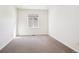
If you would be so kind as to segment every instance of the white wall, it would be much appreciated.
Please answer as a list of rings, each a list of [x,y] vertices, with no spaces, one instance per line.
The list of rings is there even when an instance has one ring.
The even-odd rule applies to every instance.
[[[16,11],[14,7],[12,6],[0,6],[0,49],[1,49],[12,40],[15,36],[15,32],[16,26],[15,28],[16,24],[16,15],[15,11]]]
[[[79,6],[53,6],[49,8],[49,35],[55,38],[59,41],[71,48],[78,52],[79,52]]]
[[[18,27],[17,25],[17,35],[34,35],[43,34],[47,34],[48,32],[48,11],[47,10],[33,9],[19,9],[17,10],[18,14],[18,15],[17,19],[18,18],[17,23]],[[27,16],[30,14],[38,14],[39,18],[38,17],[39,24],[39,28],[30,28],[28,25],[27,18],[28,20]]]
[[[49,9],[49,35],[55,38],[59,41],[71,48],[78,52],[79,52],[79,6],[50,6]],[[2,48],[7,44],[15,37],[16,33],[14,32],[16,32],[15,28],[16,30],[16,12],[15,7],[11,6],[0,6],[0,50]]]

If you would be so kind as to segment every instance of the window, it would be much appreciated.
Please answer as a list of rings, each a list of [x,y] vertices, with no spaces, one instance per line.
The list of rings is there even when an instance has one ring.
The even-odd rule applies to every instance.
[[[32,28],[38,28],[39,27],[38,24],[39,26],[38,21],[38,15],[34,14],[30,14],[29,16],[28,14],[28,26]]]

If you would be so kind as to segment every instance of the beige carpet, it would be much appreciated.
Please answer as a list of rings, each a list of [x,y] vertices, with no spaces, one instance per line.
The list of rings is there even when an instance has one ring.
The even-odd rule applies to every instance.
[[[59,42],[47,35],[39,35],[37,36],[18,36],[14,39],[5,47],[0,51],[2,53],[65,53],[68,52],[66,53],[72,52],[72,50]]]

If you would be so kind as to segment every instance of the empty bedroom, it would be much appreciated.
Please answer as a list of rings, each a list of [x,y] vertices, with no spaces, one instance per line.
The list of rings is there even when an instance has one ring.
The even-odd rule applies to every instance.
[[[79,31],[79,6],[77,5],[0,5],[0,53],[75,53],[79,52],[79,33],[78,35]]]

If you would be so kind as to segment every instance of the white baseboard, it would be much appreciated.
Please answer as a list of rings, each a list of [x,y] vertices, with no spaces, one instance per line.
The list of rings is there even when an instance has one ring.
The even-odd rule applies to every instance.
[[[1,50],[10,43],[13,39],[13,38],[4,43],[2,45],[0,48],[0,50]]]
[[[33,34],[36,36],[47,35],[49,34]],[[31,35],[15,35],[18,36],[33,36]]]
[[[54,38],[61,43],[70,48],[76,52],[79,52],[79,51],[75,49],[70,46],[69,46],[61,41],[56,39],[56,37],[50,34],[48,35],[53,38]],[[73,52],[73,51],[72,50],[72,52]]]

